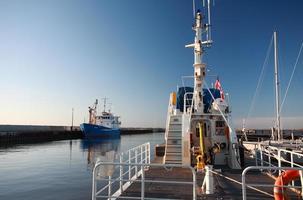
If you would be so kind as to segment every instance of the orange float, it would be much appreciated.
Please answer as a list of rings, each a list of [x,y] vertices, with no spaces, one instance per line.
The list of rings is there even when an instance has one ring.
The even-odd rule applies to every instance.
[[[283,172],[282,171],[281,175],[280,175],[276,178],[274,190],[274,199],[277,200],[284,200],[288,199],[286,196],[285,192],[284,194],[285,188],[284,189],[283,186],[288,185],[291,181],[296,179],[300,177],[300,175],[299,170],[287,170]]]

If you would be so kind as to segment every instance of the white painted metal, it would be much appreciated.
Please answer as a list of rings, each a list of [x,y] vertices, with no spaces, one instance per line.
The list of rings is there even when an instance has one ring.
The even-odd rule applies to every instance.
[[[114,200],[118,198],[121,199],[157,199],[166,199],[165,197],[155,198],[151,198],[145,197],[145,189],[144,184],[148,183],[152,183],[156,184],[159,183],[171,185],[171,184],[186,185],[192,185],[192,190],[193,194],[192,199],[195,200],[197,199],[196,190],[196,174],[195,169],[189,166],[178,165],[172,164],[158,164],[142,163],[144,164],[138,163],[130,163],[132,164],[124,163],[105,162],[101,162],[96,164],[94,170],[102,166],[112,165],[116,168],[121,167],[127,167],[131,164],[131,167],[137,166],[141,168],[136,177],[142,176],[140,179],[135,179],[136,175],[134,174],[131,179],[123,179],[124,182],[126,182],[123,186],[123,191],[125,191],[132,183],[136,182],[143,183],[143,187],[141,184],[141,197],[129,196],[122,196],[120,189],[113,194],[109,195],[103,195],[100,193],[111,187],[108,183],[106,186],[94,193],[93,199],[104,198],[110,199]],[[145,168],[151,168],[149,167],[158,168],[163,168],[167,169],[178,168],[182,168],[189,169],[192,174],[192,181],[165,181],[161,176],[161,180],[153,179],[154,180],[149,179],[145,179],[144,172],[145,174]],[[107,181],[111,180],[111,184],[115,183],[117,179],[102,178],[97,181]],[[96,180],[94,175],[93,178],[93,187],[96,187]]]
[[[128,150],[128,151],[120,154],[118,163],[122,163],[121,165],[107,164],[101,165],[105,162],[101,162],[100,161],[96,163],[93,172],[92,200],[96,199],[103,191],[108,191],[108,199],[112,196],[117,196],[121,195],[123,191],[124,191],[131,185],[132,181],[136,180],[140,176],[141,176],[144,170],[138,170],[138,166],[139,167],[145,164],[150,164],[150,143],[145,143],[141,145]],[[109,167],[107,166],[112,166],[114,169],[117,168],[119,169],[119,177],[112,179],[112,174],[109,174],[108,178],[108,182],[105,186],[100,189],[97,189],[97,182],[104,179],[106,173],[102,173],[101,178],[99,173],[101,166],[103,171],[104,170]],[[119,182],[119,188],[116,192],[112,193],[112,187],[115,182]],[[127,169],[125,172],[124,169],[127,165]],[[142,165],[134,165],[138,163]],[[128,177],[126,179],[123,177]]]
[[[283,135],[281,131],[280,124],[280,87],[278,68],[278,57],[277,36],[277,32],[274,32],[274,55],[275,73],[275,90],[276,108],[276,121],[277,131],[278,141],[284,140],[283,139]]]
[[[213,194],[214,192],[214,188],[213,173],[211,172],[213,167],[212,165],[206,165],[205,170],[206,187],[205,193],[208,194]]]
[[[296,188],[302,190],[302,184],[303,182],[301,180],[301,186],[293,186],[295,185],[287,186],[279,186],[272,184],[250,184],[246,183],[246,173],[247,175],[248,171],[255,170],[265,171],[288,170],[299,170],[302,174],[303,168],[299,167],[277,167],[259,166],[250,166],[246,168],[245,168],[242,173],[242,199],[245,200],[247,199],[247,195],[246,190],[247,187],[250,188],[253,186],[258,187],[269,187],[273,188],[275,187],[292,188]]]

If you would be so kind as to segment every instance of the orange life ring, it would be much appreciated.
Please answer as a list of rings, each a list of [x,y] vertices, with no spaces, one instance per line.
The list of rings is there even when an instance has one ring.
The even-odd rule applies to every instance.
[[[285,190],[286,189],[282,187],[278,187],[281,186],[288,185],[291,181],[296,179],[300,177],[300,175],[299,170],[287,170],[283,172],[282,171],[281,175],[280,175],[276,178],[274,190],[274,199],[277,200],[282,200],[287,199],[287,198],[284,192]]]

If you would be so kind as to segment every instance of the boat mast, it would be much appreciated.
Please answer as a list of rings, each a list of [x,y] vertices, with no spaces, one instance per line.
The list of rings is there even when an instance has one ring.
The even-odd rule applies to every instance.
[[[106,100],[109,99],[105,97],[104,99],[103,97],[104,103],[103,108],[104,108],[103,112],[106,112]]]
[[[203,46],[210,47],[212,43],[210,31],[210,1],[212,0],[207,0],[208,20],[208,24],[202,24],[202,20],[203,18],[201,13],[198,9],[195,16],[195,24],[193,25],[193,29],[195,32],[195,39],[193,44],[186,45],[185,47],[189,47],[194,48],[194,65],[193,63],[194,69],[194,92],[193,96],[194,104],[194,109],[195,113],[199,114],[203,114],[204,110],[202,89],[206,73],[206,66],[207,65],[202,62],[202,58],[204,51]],[[206,37],[204,41],[203,40],[202,36],[202,32],[206,32]]]
[[[277,40],[277,33],[275,30],[274,35],[274,56],[275,74],[275,90],[276,108],[276,121],[277,131],[278,141],[284,140],[283,139],[283,135],[280,129],[280,101],[279,87],[280,85],[278,73],[278,57]]]

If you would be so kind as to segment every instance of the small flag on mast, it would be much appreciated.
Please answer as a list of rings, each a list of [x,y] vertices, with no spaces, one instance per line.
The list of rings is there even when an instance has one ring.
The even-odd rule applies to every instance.
[[[222,99],[224,99],[224,92],[221,85],[220,80],[219,82],[219,77],[217,77],[217,79],[215,83],[215,89],[216,89],[220,90],[220,94]]]

